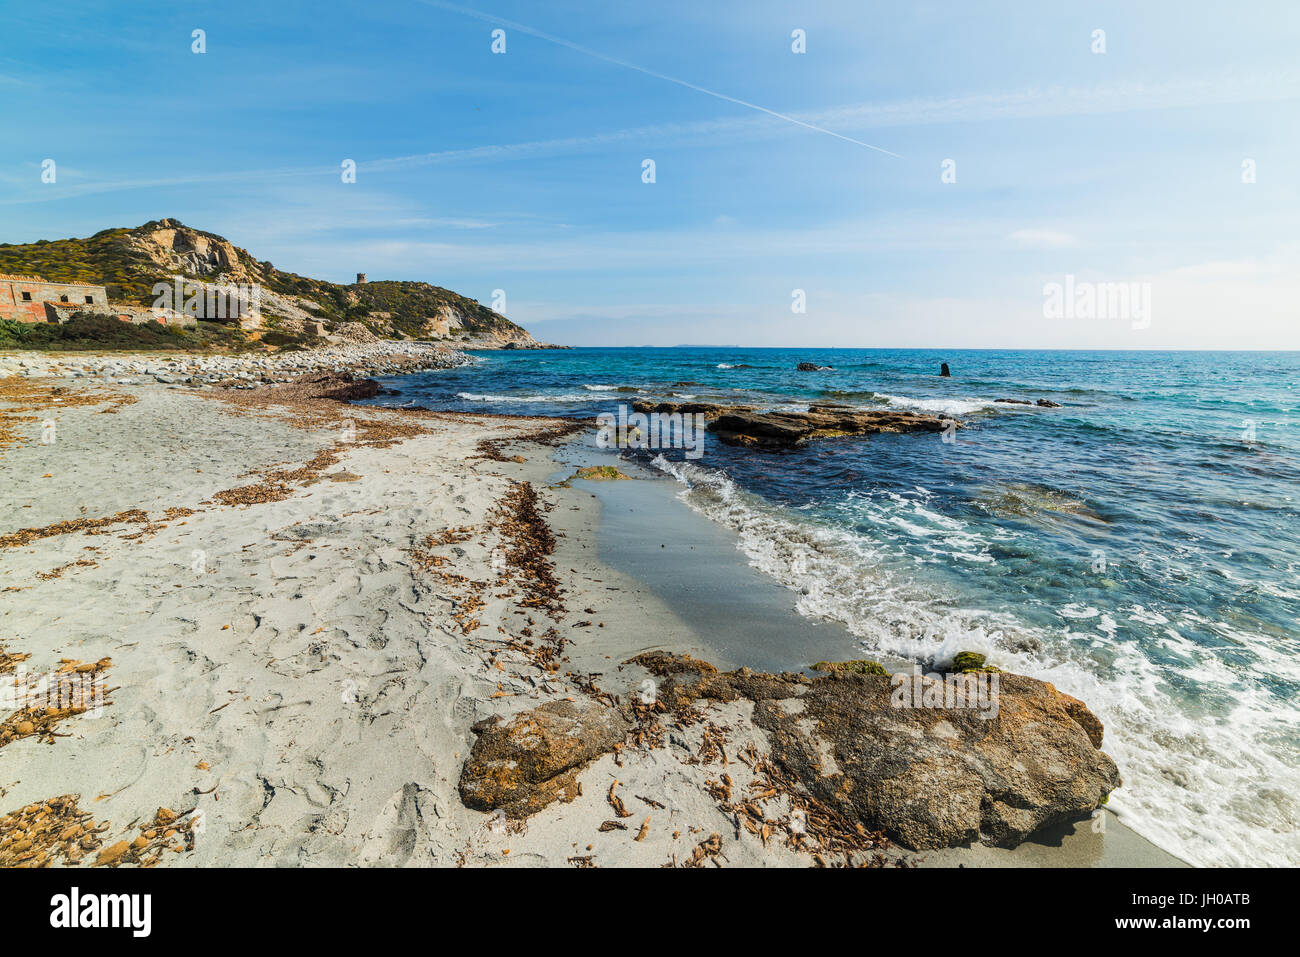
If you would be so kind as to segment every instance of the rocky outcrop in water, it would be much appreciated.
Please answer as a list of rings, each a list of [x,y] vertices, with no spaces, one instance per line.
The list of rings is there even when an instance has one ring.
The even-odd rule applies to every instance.
[[[796,371],[833,371],[833,367],[817,365],[816,363],[804,361],[797,364]]]
[[[773,451],[796,447],[814,438],[885,433],[918,432],[942,432],[950,421],[930,415],[894,409],[871,409],[834,405],[814,405],[806,412],[762,412],[731,410],[711,420],[708,429],[724,444],[747,447],[763,451]]]
[[[763,412],[746,405],[727,406],[704,402],[659,402],[637,401],[632,403],[634,411],[643,413],[676,414],[702,414],[709,423],[708,428],[724,444],[751,448],[761,451],[777,451],[796,447],[813,438],[898,432],[941,432],[954,420],[894,409],[875,409],[833,404],[812,405],[807,412]]]
[[[1002,398],[998,398],[993,402],[1005,404],[1027,405],[1025,406],[1035,405],[1039,407],[1050,408],[1060,408],[1061,404],[1043,398],[1033,401],[1020,399]]]
[[[754,407],[745,405],[729,406],[705,402],[651,402],[643,400],[637,400],[632,403],[633,410],[640,413],[679,414],[702,414],[707,419],[712,419],[729,412],[744,412],[753,411]]]
[[[1047,683],[1020,675],[980,673],[939,678],[881,674],[874,668],[831,667],[825,676],[757,674],[746,669],[725,673],[695,659],[658,652],[632,659],[662,679],[656,694],[671,710],[704,699],[730,702],[742,697],[754,701],[753,723],[767,732],[773,759],[814,796],[913,850],[978,842],[1012,847],[1041,828],[1081,817],[1095,810],[1121,781],[1115,763],[1101,750],[1102,724],[1084,704]],[[984,693],[970,692],[963,707],[926,706],[925,701],[946,702],[949,683],[983,681]]]

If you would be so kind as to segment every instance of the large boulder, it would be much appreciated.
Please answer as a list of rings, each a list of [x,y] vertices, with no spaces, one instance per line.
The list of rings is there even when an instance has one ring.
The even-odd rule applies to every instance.
[[[525,818],[558,799],[571,802],[578,794],[577,773],[591,760],[610,751],[623,740],[632,723],[620,711],[594,703],[581,704],[563,699],[517,715],[505,724],[497,716],[478,723],[472,728],[478,735],[462,771],[458,789],[465,806],[484,811],[502,809],[509,818]]]
[[[1025,676],[987,672],[939,677],[879,675],[874,668],[835,667],[825,676],[757,674],[744,669],[726,674],[693,659],[675,660],[661,654],[633,660],[661,677],[660,698],[675,708],[697,697],[718,700],[753,699],[753,722],[768,733],[771,758],[816,797],[912,850],[979,842],[1011,847],[1041,828],[1090,814],[1120,782],[1117,767],[1100,748],[1103,726],[1082,702],[1058,691],[1053,685]],[[959,682],[972,693],[946,708],[948,687]]]
[[[371,398],[379,394],[382,386],[375,379],[357,378],[350,372],[331,372],[320,376],[312,377],[300,383],[306,385],[308,394],[312,397],[330,399],[343,402]]]

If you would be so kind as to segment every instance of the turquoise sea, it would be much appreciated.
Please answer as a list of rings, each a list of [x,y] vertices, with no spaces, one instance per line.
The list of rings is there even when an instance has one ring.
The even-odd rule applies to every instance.
[[[1196,864],[1300,865],[1300,353],[798,350],[689,347],[476,353],[472,367],[386,380],[399,393],[376,401],[472,411],[593,416],[640,398],[710,401],[802,410],[816,401],[928,411],[962,421],[952,444],[930,434],[828,439],[780,455],[749,452],[706,441],[703,457],[688,461],[676,450],[636,454],[681,483],[681,497],[702,516],[734,529],[750,562],[789,588],[801,613],[839,620],[860,639],[864,655],[930,664],[972,648],[1004,668],[1044,678],[1087,702],[1106,724],[1106,749],[1119,764],[1125,783],[1109,802],[1123,820],[1158,845]],[[1061,408],[997,404],[999,398],[1052,400]],[[834,368],[798,373],[801,360]],[[936,374],[946,360],[953,378]]]

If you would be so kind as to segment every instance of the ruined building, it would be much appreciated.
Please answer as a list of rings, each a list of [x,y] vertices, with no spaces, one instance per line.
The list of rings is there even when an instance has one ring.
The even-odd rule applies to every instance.
[[[194,325],[194,320],[169,309],[152,308],[109,302],[105,287],[85,284],[48,282],[40,277],[34,276],[0,274],[0,318],[29,322],[64,322],[78,311],[113,316],[127,322],[142,323],[153,319],[165,325]]]

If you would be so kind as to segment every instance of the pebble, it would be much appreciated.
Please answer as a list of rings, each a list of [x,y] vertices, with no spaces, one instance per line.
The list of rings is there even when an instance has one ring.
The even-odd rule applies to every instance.
[[[63,356],[43,356],[21,359],[0,355],[0,377],[17,374],[29,377],[60,376],[70,379],[97,376],[120,385],[136,385],[148,380],[164,384],[200,386],[205,384],[228,383],[236,388],[251,389],[259,385],[286,382],[308,373],[348,371],[362,377],[404,374],[421,370],[454,368],[474,362],[464,353],[416,341],[384,341],[375,343],[338,345],[310,351],[280,353],[270,356],[234,355],[199,355],[148,357],[115,355]]]

